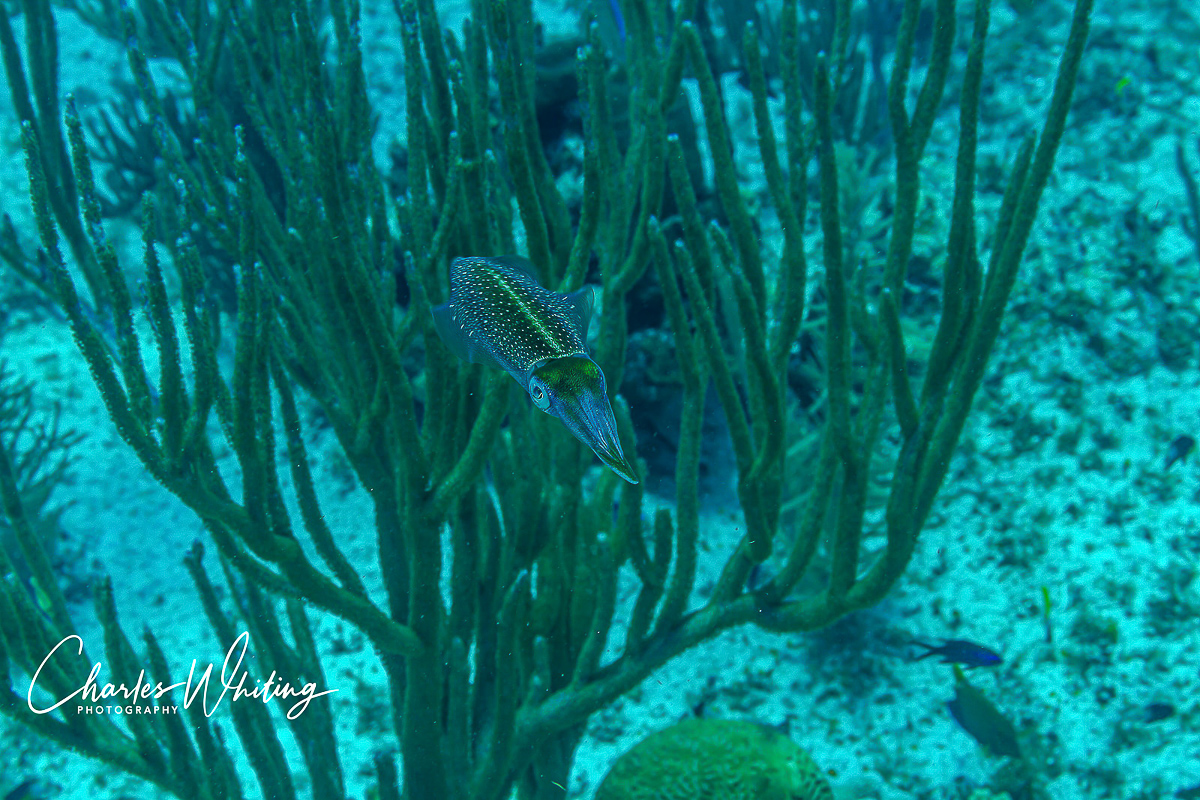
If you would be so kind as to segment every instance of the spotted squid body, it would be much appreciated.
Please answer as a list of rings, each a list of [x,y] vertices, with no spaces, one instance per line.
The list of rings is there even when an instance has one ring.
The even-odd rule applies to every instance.
[[[586,346],[586,330],[595,304],[591,286],[566,294],[550,291],[537,283],[533,264],[518,256],[457,258],[450,267],[451,293],[449,301],[432,309],[435,325],[441,339],[462,360],[496,366],[508,372],[529,394],[536,407],[560,419],[574,436],[590,447],[605,465],[631,484],[639,481],[633,465],[623,454],[602,370],[590,357]]]

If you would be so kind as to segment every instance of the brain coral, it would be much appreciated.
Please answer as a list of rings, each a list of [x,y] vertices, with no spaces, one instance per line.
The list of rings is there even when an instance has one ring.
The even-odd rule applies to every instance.
[[[599,788],[594,800],[832,800],[833,794],[829,784],[811,757],[786,736],[754,723],[711,719],[690,719],[647,737],[618,759]]]

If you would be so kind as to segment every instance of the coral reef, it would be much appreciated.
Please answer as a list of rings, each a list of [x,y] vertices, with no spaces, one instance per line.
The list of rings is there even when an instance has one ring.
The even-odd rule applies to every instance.
[[[709,719],[689,719],[646,737],[617,761],[597,791],[596,800],[833,800],[833,791],[818,766],[807,753],[783,734],[750,722]]]

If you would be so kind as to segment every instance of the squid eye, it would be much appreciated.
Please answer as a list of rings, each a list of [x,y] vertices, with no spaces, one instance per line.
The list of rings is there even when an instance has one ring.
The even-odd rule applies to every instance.
[[[539,380],[535,379],[530,382],[529,391],[530,395],[536,407],[543,411],[547,411],[550,405],[550,397],[549,393],[543,384]]]

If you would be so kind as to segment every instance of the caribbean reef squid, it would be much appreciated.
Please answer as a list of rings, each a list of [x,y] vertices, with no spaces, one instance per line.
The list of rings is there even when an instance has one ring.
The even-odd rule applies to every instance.
[[[519,256],[457,258],[450,267],[451,292],[449,301],[432,309],[435,325],[440,338],[454,354],[465,361],[490,365],[507,371],[528,393],[537,408],[559,419],[577,439],[589,446],[606,466],[631,484],[639,481],[633,464],[623,453],[602,370],[588,354],[585,335],[594,307],[593,287],[587,286],[566,295],[546,289],[537,282],[533,265]]]

